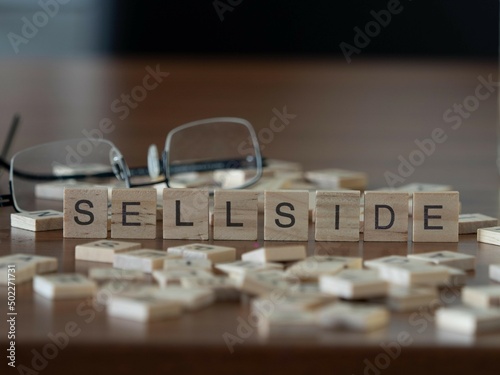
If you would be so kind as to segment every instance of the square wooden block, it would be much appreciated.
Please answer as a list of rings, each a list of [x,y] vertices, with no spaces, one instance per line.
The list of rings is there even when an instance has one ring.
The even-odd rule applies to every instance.
[[[180,255],[169,254],[164,251],[149,249],[141,249],[128,252],[115,254],[113,264],[114,268],[129,270],[138,270],[143,272],[150,273],[154,270],[159,269],[163,269],[165,259],[171,259],[180,258]]]
[[[214,194],[214,240],[257,240],[258,226],[257,228],[258,218],[258,192],[246,190],[217,190]]]
[[[40,276],[38,275],[34,277],[33,284],[33,288],[35,292],[49,299],[68,299],[77,298],[92,297],[97,290],[97,286],[94,282],[79,274],[73,273],[68,273],[66,274],[57,274]]]
[[[406,242],[408,239],[408,194],[404,192],[386,192],[371,191],[365,192],[364,207],[364,241]]]
[[[459,234],[476,234],[478,229],[483,228],[493,227],[498,225],[498,219],[478,213],[471,214],[459,214]]]
[[[470,255],[461,253],[443,250],[444,251],[428,252],[429,253],[412,254],[408,255],[408,258],[419,260],[426,262],[452,267],[464,270],[475,270],[475,257]]]
[[[360,225],[360,191],[316,191],[315,220],[315,241],[359,241]]]
[[[21,283],[32,280],[36,273],[36,264],[33,262],[27,262],[20,260],[7,259],[9,257],[0,257],[0,285],[9,285],[9,281],[11,283],[10,286],[21,284]]]
[[[189,245],[184,245],[169,247],[167,251],[171,254],[177,254],[181,255],[185,258],[202,258],[211,260],[214,263],[219,263],[234,262],[236,259],[236,249],[232,247],[219,246],[206,244],[187,244]]]
[[[63,229],[63,213],[55,210],[42,210],[40,211],[13,213],[11,215],[11,226],[13,227],[37,232],[42,231],[58,230]]]
[[[112,189],[112,198],[111,237],[119,239],[121,238],[152,239],[156,238],[156,217],[157,193],[155,189],[150,189],[137,188],[133,189]]]
[[[142,245],[139,243],[128,242],[109,240],[101,240],[93,242],[75,246],[75,259],[78,260],[113,263],[115,254],[117,253],[130,251],[140,249]]]
[[[264,240],[295,241],[308,241],[309,207],[309,191],[265,191],[264,216]]]
[[[347,299],[354,299],[378,297],[387,295],[389,284],[379,276],[377,270],[348,269],[340,272],[334,275],[321,275],[319,278],[319,283],[321,291],[332,294],[339,297]]]
[[[108,189],[104,187],[84,188],[64,188],[64,225],[63,236],[66,238],[107,238],[108,212]]]
[[[459,236],[458,230],[459,204],[459,192],[415,192],[413,195],[413,242],[458,242]]]
[[[404,264],[392,264],[383,266],[378,268],[380,277],[388,281],[392,284],[407,286],[421,285],[436,286],[445,284],[449,281],[450,274],[447,268],[439,266],[438,265],[413,263],[412,262]]]
[[[53,257],[44,256],[27,254],[17,253],[18,254],[13,254],[0,258],[0,262],[7,262],[11,261],[32,263],[35,264],[35,270],[37,274],[50,273],[58,270],[58,262],[57,258]]]
[[[500,226],[495,227],[477,229],[477,241],[479,242],[500,246]]]
[[[209,236],[209,191],[201,189],[164,189],[163,194],[163,239],[170,239],[208,240]]]

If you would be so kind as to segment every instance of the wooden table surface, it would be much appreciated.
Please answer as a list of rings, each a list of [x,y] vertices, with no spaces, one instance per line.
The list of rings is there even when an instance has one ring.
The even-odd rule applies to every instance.
[[[472,103],[478,84],[489,79],[496,81],[497,66],[495,62],[423,61],[367,61],[348,65],[342,61],[320,60],[220,60],[151,58],[147,60],[91,60],[27,61],[5,60],[0,62],[0,140],[5,137],[11,116],[16,112],[22,113],[23,122],[12,148],[12,152],[46,141],[82,136],[82,131],[97,129],[101,119],[110,118],[116,127],[108,136],[122,151],[130,165],[144,164],[149,143],[163,146],[168,130],[189,121],[216,116],[236,116],[248,119],[260,134],[265,156],[300,162],[306,170],[335,167],[368,172],[370,189],[386,186],[386,171],[396,172],[401,158],[407,158],[416,147],[415,141],[430,137],[434,129],[442,128],[447,137],[403,183],[422,182],[449,184],[460,192],[463,213],[479,212],[498,217],[497,122],[497,87],[492,85],[490,97],[477,100],[473,110],[467,111],[458,129],[446,116],[447,111],[464,102]],[[41,374],[87,374],[91,371],[114,374],[162,373],[297,373],[331,372],[337,374],[419,374],[425,372],[497,374],[500,349],[500,332],[466,338],[442,333],[435,329],[432,315],[424,309],[413,314],[393,314],[388,329],[366,334],[323,330],[307,333],[291,333],[262,337],[251,327],[231,354],[223,340],[225,332],[237,335],[238,324],[249,317],[248,305],[236,303],[221,303],[178,319],[150,324],[143,324],[108,318],[100,305],[93,306],[84,300],[52,302],[34,294],[30,283],[17,285],[17,362]],[[500,262],[500,247],[476,243],[475,235],[462,235],[458,244],[385,243],[363,242],[350,243],[314,242],[311,231],[307,253],[358,256],[368,259],[393,254],[405,254],[447,249],[475,255],[478,263],[476,272],[469,274],[468,284],[488,284],[487,264]],[[85,273],[94,263],[74,260],[74,246],[88,240],[62,239],[62,231],[35,233],[9,227],[10,208],[1,208],[0,213],[0,256],[16,252],[54,256],[59,259],[59,271]],[[116,112],[116,101],[142,83],[149,67],[170,74],[125,116]],[[79,334],[55,354],[48,349],[49,335],[63,332],[69,321],[77,325]],[[283,113],[285,109],[292,117],[282,131],[269,134],[270,123],[277,111]],[[2,287],[0,337],[5,354],[6,342],[6,290]],[[144,247],[162,249],[184,241],[169,241],[160,239],[140,241]],[[254,248],[258,244],[242,241],[217,241],[217,245],[236,245],[239,254]],[[394,343],[404,331],[411,337],[411,344],[397,351]],[[35,353],[44,351],[55,358],[42,362]],[[459,303],[457,294],[440,294],[451,303]],[[1,177],[0,193],[7,192],[6,174]],[[6,357],[2,356],[0,367],[8,369]],[[383,347],[393,348],[391,358]],[[261,230],[258,243],[263,243]]]

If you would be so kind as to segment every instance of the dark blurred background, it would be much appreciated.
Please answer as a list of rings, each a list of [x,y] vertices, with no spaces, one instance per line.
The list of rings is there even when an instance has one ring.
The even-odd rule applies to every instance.
[[[392,15],[390,21],[362,50],[364,58],[383,56],[396,57],[434,57],[495,58],[498,54],[498,32],[499,0],[468,1],[462,0],[439,0],[343,1],[319,0],[312,2],[288,0],[215,0],[193,1],[129,0],[0,0],[0,52],[2,56],[91,55],[146,55],[163,54],[186,55],[261,55],[274,57],[285,56],[342,56],[341,42],[354,46],[355,26],[363,30],[374,17],[371,12],[386,10],[390,4],[401,11]],[[38,30],[36,38],[33,42],[20,44],[17,54],[12,46],[12,33],[22,36],[23,17],[30,21],[37,12],[43,9],[42,4],[49,9],[57,10],[57,18],[50,15],[49,22]],[[352,54],[353,62],[357,54]]]

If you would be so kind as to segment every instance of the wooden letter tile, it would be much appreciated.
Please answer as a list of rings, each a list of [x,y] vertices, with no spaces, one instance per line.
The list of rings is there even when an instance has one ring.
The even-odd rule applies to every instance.
[[[477,229],[477,241],[479,242],[500,246],[500,226],[495,227]]]
[[[364,241],[406,242],[408,238],[408,194],[404,192],[383,192],[372,191],[365,192],[364,207]]]
[[[364,298],[379,297],[387,295],[389,286],[388,282],[379,277],[377,270],[348,269],[334,275],[321,275],[319,278],[319,283],[321,291],[332,294],[339,297],[347,299],[357,299]]]
[[[308,241],[309,195],[309,191],[265,191],[264,224],[264,240]]]
[[[475,270],[475,257],[470,255],[449,251],[444,250],[442,251],[431,252],[427,253],[413,254],[408,255],[408,258],[419,260],[426,262],[452,267],[464,270]]]
[[[132,294],[114,297],[108,304],[107,309],[108,316],[142,322],[163,320],[165,319],[179,317],[182,312],[182,305],[178,302],[165,300],[157,297],[152,293],[136,293]]]
[[[57,258],[53,257],[36,255],[26,254],[17,253],[0,258],[0,263],[1,265],[4,261],[8,263],[8,261],[23,262],[31,263],[35,264],[35,270],[37,274],[50,273],[58,270],[58,262]]]
[[[459,234],[476,234],[478,229],[483,228],[493,227],[498,225],[498,219],[491,217],[478,213],[472,214],[463,214],[459,215]]]
[[[115,254],[113,263],[113,267],[115,268],[127,270],[137,270],[148,273],[152,273],[153,270],[159,269],[163,269],[165,259],[171,259],[180,258],[180,255],[170,254],[164,251],[149,249],[140,249],[128,252]]]
[[[381,306],[352,303],[340,302],[326,305],[325,307],[319,309],[318,314],[319,323],[322,327],[329,328],[338,328],[346,330],[366,332],[379,329],[388,325],[390,320],[390,315],[386,308]]]
[[[9,257],[0,257],[0,285],[8,285],[9,281],[16,283],[16,285],[31,280],[34,276],[36,272],[36,264],[33,262],[27,262],[20,260],[7,259]]]
[[[316,191],[315,228],[315,241],[359,241],[360,225],[360,191]]]
[[[187,245],[183,245],[171,247],[167,249],[168,253],[173,254],[177,254],[181,255],[185,258],[202,258],[211,260],[213,263],[217,263],[234,262],[236,259],[236,249],[232,247],[228,247],[205,244],[189,244]]]
[[[11,226],[17,228],[38,232],[39,231],[46,231],[63,229],[63,213],[52,210],[42,210],[38,211],[17,213],[11,213]]]
[[[97,285],[92,281],[81,275],[76,273],[74,274],[55,274],[43,276],[35,276],[33,282],[33,288],[35,292],[49,299],[65,299],[89,297],[93,296],[97,289]]]
[[[473,335],[477,333],[500,329],[500,309],[480,309],[462,306],[440,308],[436,311],[435,318],[436,325],[439,330],[448,331],[461,334]]]
[[[413,242],[458,242],[459,192],[415,192],[413,195]]]
[[[467,286],[463,288],[462,293],[462,301],[467,305],[474,307],[487,309],[488,308],[500,308],[500,285],[483,285],[481,286]]]
[[[209,236],[209,195],[208,191],[200,189],[164,189],[163,194],[163,239],[170,239],[208,240]]]
[[[112,211],[111,234],[111,238],[125,238],[152,239],[156,238],[156,213],[157,193],[155,189],[148,189],[136,188],[134,189],[113,189],[112,194]]]
[[[270,262],[284,262],[300,260],[306,258],[306,249],[304,245],[289,245],[287,246],[266,246],[259,249],[254,250],[244,253],[241,258],[244,261],[261,262],[259,263]]]
[[[88,188],[84,189],[78,188],[64,188],[64,225],[63,236],[66,238],[107,238],[108,208],[108,190],[104,187],[99,187],[95,188]]]
[[[214,240],[257,240],[257,236],[258,230],[257,226],[258,220],[258,192],[245,190],[217,190],[214,194]]]
[[[94,242],[78,245],[75,248],[75,260],[82,260],[100,262],[113,263],[115,253],[131,251],[141,248],[141,244],[137,243],[107,240],[100,240]]]

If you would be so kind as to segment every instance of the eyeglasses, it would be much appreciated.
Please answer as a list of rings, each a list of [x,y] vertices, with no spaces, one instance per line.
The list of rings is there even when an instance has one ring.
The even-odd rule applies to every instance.
[[[231,117],[219,117],[192,122],[178,127],[169,132],[166,138],[164,149],[160,155],[155,145],[150,146],[147,157],[147,166],[132,168],[128,166],[122,154],[114,144],[101,138],[84,138],[52,142],[36,146],[17,152],[11,159],[10,165],[0,157],[0,165],[9,169],[10,195],[0,195],[0,206],[13,206],[19,212],[51,209],[62,211],[63,189],[68,186],[82,187],[99,186],[135,188],[148,186],[176,188],[239,189],[248,187],[260,180],[264,162],[262,158],[256,134],[251,124],[243,119]]]

